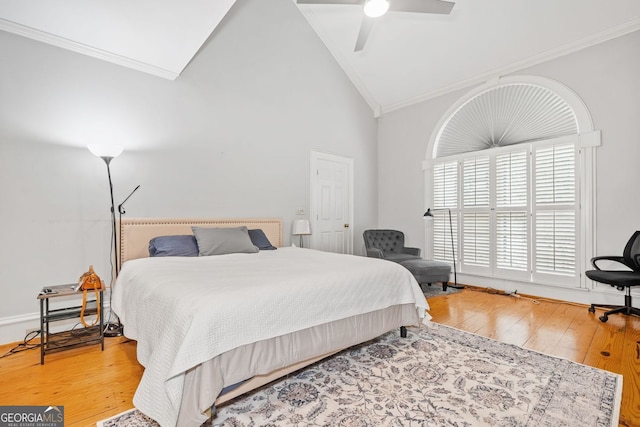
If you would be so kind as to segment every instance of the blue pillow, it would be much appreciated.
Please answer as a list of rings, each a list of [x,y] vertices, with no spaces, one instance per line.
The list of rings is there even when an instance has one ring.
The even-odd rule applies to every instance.
[[[252,230],[248,230],[249,236],[253,244],[261,250],[276,250],[277,248],[272,245],[265,234],[262,229],[254,229]]]
[[[176,235],[172,236],[161,236],[153,238],[149,243],[149,253],[150,257],[170,256],[174,256],[197,257],[199,252],[195,236],[191,235]]]

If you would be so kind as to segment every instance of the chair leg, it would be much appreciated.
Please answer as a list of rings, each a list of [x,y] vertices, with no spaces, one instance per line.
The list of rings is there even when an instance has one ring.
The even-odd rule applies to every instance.
[[[442,290],[445,291],[447,290],[447,282],[442,282]]]
[[[600,304],[591,304],[591,307],[596,308],[607,308],[614,309],[620,307],[624,307],[624,305],[618,305]]]
[[[618,306],[618,307],[611,310],[605,312],[604,314],[608,316],[608,315],[620,313],[627,314],[628,308],[624,306]]]
[[[606,322],[609,315],[621,313],[627,315],[635,315],[640,316],[640,308],[632,307],[632,298],[630,293],[631,291],[630,287],[626,287],[625,304],[623,305],[594,304],[591,304],[589,308],[589,312],[595,313],[595,308],[609,308],[611,309],[602,314],[599,318],[602,322]]]

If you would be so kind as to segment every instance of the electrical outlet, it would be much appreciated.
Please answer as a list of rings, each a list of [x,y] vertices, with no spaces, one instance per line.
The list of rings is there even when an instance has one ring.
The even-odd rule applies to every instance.
[[[304,215],[305,213],[305,212],[304,208],[298,208],[296,211],[296,215]]]

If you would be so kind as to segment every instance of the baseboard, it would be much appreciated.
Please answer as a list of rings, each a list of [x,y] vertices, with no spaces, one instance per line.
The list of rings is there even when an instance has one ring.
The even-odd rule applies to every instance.
[[[38,311],[34,313],[29,313],[21,315],[0,318],[0,345],[22,341],[25,337],[28,331],[35,330],[39,330],[40,326],[40,316]]]
[[[564,287],[541,284],[519,282],[501,279],[490,278],[458,273],[458,280],[459,284],[464,284],[479,290],[489,289],[492,292],[500,294],[511,294],[516,292],[521,295],[575,303],[589,305],[593,303],[610,304],[624,304],[624,292],[610,286],[597,284],[592,289]]]

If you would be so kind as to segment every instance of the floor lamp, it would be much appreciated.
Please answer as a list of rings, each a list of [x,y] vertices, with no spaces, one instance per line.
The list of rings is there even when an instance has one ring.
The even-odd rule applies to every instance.
[[[110,161],[122,153],[123,147],[115,145],[91,145],[87,148],[95,155],[103,159],[106,164],[108,175],[111,203],[111,211],[114,266],[114,281],[117,277],[118,271],[118,253],[117,242],[116,225],[115,208],[113,192],[113,188],[110,170]],[[117,323],[107,323],[105,326],[104,336],[109,337],[114,337],[121,336],[123,332],[119,318]]]
[[[451,241],[452,253],[453,264],[454,274],[454,286],[448,285],[455,289],[463,289],[465,286],[458,286],[457,279],[457,275],[456,262],[454,241],[453,234],[452,220],[451,209],[447,208],[434,209],[428,208],[427,212],[424,213],[423,218],[429,220],[433,220],[434,217],[433,212],[438,211],[448,211],[450,230]]]

